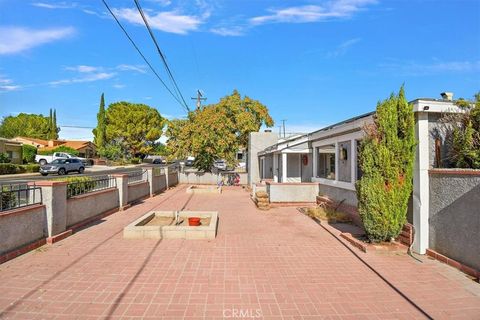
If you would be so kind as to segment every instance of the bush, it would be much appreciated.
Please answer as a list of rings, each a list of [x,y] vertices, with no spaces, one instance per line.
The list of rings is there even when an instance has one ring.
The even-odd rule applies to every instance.
[[[377,105],[377,109],[373,125],[366,128],[366,138],[361,142],[359,158],[360,167],[363,173],[362,178],[358,181],[356,186],[359,203],[359,212],[364,225],[367,237],[373,242],[384,241],[389,241],[393,238],[397,237],[405,223],[409,197],[412,191],[413,167],[416,142],[415,138],[413,110],[405,99],[403,86],[398,95],[391,95],[389,99],[381,102]]]
[[[98,152],[100,156],[109,160],[117,160],[123,157],[124,153],[121,146],[118,144],[107,144],[104,148],[99,148]]]
[[[11,208],[16,206],[16,194],[13,192],[4,192],[9,190],[8,189],[4,187],[2,189],[3,192],[1,194],[1,209],[4,210]]]
[[[57,181],[65,181],[68,183],[67,186],[67,195],[68,197],[77,195],[87,193],[93,190],[94,189],[96,184],[94,180],[90,177],[65,177],[61,178],[54,179]]]
[[[37,148],[31,145],[22,144],[23,162],[26,163],[34,163],[35,161],[35,156],[37,153]]]
[[[59,146],[55,148],[50,150],[39,150],[38,153],[40,155],[51,155],[56,152],[63,152],[68,153],[74,156],[78,156],[79,153],[80,152],[72,148],[64,146]]]
[[[130,161],[131,164],[139,164],[141,163],[141,159],[139,158],[131,158]]]
[[[0,163],[10,163],[11,161],[11,159],[9,158],[7,153],[0,153]]]
[[[36,164],[20,165],[13,164],[7,163],[0,163],[0,175],[7,174],[29,173],[39,172],[39,170],[40,166]]]

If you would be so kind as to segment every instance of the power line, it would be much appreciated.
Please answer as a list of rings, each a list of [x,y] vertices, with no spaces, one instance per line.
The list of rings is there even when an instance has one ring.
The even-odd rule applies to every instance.
[[[183,96],[167,62],[165,56],[161,50],[150,26],[142,9],[138,0],[134,0],[134,1],[139,12],[149,33],[162,60],[169,76],[176,90],[188,111],[190,111],[188,106]]]
[[[126,36],[143,59],[148,66],[158,79],[172,96],[185,110],[185,107],[175,94],[174,94],[162,79],[150,63],[146,58],[134,41],[120,22],[107,3],[106,0],[102,0],[103,3],[109,12],[115,20]],[[186,109],[187,113],[189,111],[188,106]]]

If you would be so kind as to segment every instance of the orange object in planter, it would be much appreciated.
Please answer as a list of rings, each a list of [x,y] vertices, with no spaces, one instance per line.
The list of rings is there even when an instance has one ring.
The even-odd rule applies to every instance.
[[[189,219],[188,217],[189,226],[198,226],[200,225],[200,221],[201,219],[197,217],[190,217]]]

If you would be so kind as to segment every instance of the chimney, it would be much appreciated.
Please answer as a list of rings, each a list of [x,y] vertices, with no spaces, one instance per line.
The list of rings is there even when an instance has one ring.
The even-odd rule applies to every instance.
[[[445,92],[441,93],[441,95],[443,100],[452,101],[453,99],[453,93],[451,92]]]

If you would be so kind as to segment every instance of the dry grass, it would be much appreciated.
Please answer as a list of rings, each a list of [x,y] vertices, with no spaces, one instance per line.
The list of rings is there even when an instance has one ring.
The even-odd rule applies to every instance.
[[[305,214],[312,218],[316,218],[322,220],[334,223],[337,222],[348,223],[352,222],[352,220],[349,215],[340,211],[334,211],[333,209],[325,208],[318,206],[320,207],[313,207],[305,208],[304,213],[305,211]]]

